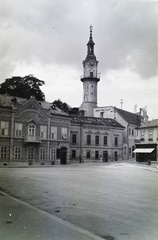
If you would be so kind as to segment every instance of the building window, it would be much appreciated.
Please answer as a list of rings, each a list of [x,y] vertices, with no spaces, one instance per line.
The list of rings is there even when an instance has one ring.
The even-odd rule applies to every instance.
[[[116,161],[118,160],[118,154],[116,150],[114,153],[115,162]]]
[[[63,140],[67,140],[68,138],[68,129],[66,128],[62,128],[61,130],[62,134],[62,138]]]
[[[76,150],[72,150],[72,159],[76,159]]]
[[[115,137],[114,141],[114,145],[117,146],[118,146],[118,137]]]
[[[132,136],[134,136],[134,129],[132,129]]]
[[[46,148],[40,148],[40,151],[39,156],[40,160],[46,160]]]
[[[8,136],[9,126],[9,122],[1,121],[1,135],[4,136]]]
[[[28,147],[28,160],[34,160],[34,148],[32,147]]]
[[[99,151],[95,151],[95,159],[99,159]]]
[[[90,159],[91,155],[91,153],[89,149],[86,153],[87,160],[88,159]]]
[[[99,145],[99,136],[95,136],[95,144],[98,145]]]
[[[132,146],[132,158],[134,158],[134,153],[133,152],[135,148],[135,146]]]
[[[72,134],[72,144],[76,144],[77,142],[77,135],[76,134]]]
[[[126,145],[124,148],[124,155],[126,155]]]
[[[131,129],[129,127],[129,135],[131,135]]]
[[[131,147],[129,147],[129,155],[131,155]]]
[[[14,149],[14,160],[21,160],[21,154],[22,150],[21,147],[17,146],[15,146]]]
[[[57,127],[53,126],[51,126],[51,139],[57,139]]]
[[[47,126],[45,125],[41,125],[40,128],[40,136],[42,139],[46,139],[47,133]]]
[[[0,160],[7,160],[7,146],[0,146]]]
[[[15,136],[17,137],[21,137],[22,135],[22,123],[15,123]]]
[[[87,145],[90,145],[91,143],[91,135],[87,135]]]
[[[108,140],[107,136],[104,136],[104,145],[107,145],[108,144]]]
[[[140,134],[140,140],[143,141],[144,141],[144,131],[141,131]]]
[[[148,140],[151,141],[153,140],[153,131],[149,131],[148,134]]]
[[[28,129],[28,136],[33,137],[35,137],[35,132],[36,128],[34,124],[29,124]]]
[[[90,77],[93,77],[93,72],[90,72]]]
[[[56,158],[56,149],[54,148],[50,148],[50,160],[55,160]]]
[[[100,112],[100,118],[103,118],[104,114],[104,112]]]

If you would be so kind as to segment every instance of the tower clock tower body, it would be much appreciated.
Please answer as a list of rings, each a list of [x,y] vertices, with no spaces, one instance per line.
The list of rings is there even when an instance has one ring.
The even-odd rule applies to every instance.
[[[81,80],[83,83],[83,101],[80,107],[80,110],[83,111],[85,116],[89,116],[92,117],[93,115],[93,110],[96,106],[97,108],[97,84],[100,79],[97,71],[98,65],[98,60],[97,62],[96,57],[94,54],[94,47],[95,43],[93,42],[92,33],[92,26],[90,26],[90,35],[89,40],[87,44],[87,54],[86,58],[83,62],[83,77],[82,75]]]

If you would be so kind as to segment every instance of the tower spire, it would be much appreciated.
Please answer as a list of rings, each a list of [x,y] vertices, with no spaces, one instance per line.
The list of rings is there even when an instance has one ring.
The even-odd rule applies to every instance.
[[[90,40],[94,41],[93,40],[92,37],[92,33],[93,27],[94,26],[90,25]]]
[[[94,26],[90,25],[90,35],[89,40],[87,44],[87,58],[91,58],[89,57],[94,58],[95,57],[94,52],[94,48],[95,42],[94,44],[92,33],[93,27]]]

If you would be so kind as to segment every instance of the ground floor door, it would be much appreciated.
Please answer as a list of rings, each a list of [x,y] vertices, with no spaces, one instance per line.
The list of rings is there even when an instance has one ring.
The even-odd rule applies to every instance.
[[[103,151],[103,162],[108,162],[108,151]]]
[[[60,162],[63,166],[64,165],[67,163],[67,148],[66,147],[62,147],[60,151]]]
[[[27,158],[30,165],[32,165],[33,161],[34,163],[35,157],[35,148],[33,147],[28,147],[27,150]]]

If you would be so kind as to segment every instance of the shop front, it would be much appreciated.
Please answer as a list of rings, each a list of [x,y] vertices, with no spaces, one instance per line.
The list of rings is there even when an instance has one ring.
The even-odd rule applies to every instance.
[[[134,151],[132,152],[136,154],[136,161],[139,162],[157,161],[157,144],[136,144],[136,147]]]

